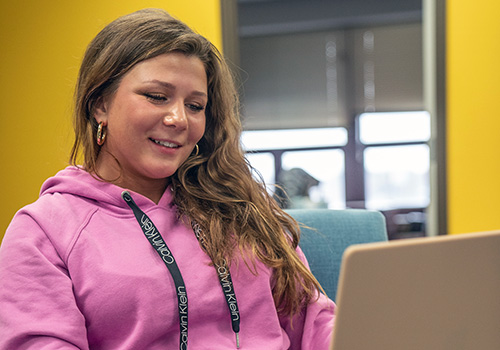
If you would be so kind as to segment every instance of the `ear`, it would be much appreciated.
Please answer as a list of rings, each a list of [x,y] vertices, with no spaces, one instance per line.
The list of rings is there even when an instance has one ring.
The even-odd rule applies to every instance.
[[[96,123],[104,122],[102,123],[107,124],[108,119],[108,115],[107,110],[108,112],[108,108],[107,100],[102,96],[100,96],[97,100],[94,108],[93,115],[94,119],[98,122]]]

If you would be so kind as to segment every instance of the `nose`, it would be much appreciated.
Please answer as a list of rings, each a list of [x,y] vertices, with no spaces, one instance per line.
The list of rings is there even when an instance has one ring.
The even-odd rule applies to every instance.
[[[180,102],[172,104],[166,115],[163,118],[163,124],[167,126],[174,127],[180,129],[185,129],[187,126],[187,116],[184,104]]]

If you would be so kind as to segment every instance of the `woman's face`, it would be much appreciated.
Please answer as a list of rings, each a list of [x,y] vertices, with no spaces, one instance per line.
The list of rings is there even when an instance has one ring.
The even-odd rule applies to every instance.
[[[181,53],[167,53],[138,63],[123,77],[115,93],[97,104],[95,119],[106,124],[107,132],[105,142],[98,157],[97,171],[103,178],[112,179],[122,175],[119,182],[121,186],[140,193],[144,191],[143,187],[149,188],[156,187],[164,189],[168,177],[174,174],[179,167],[191,154],[196,144],[203,136],[205,129],[205,109],[208,100],[207,91],[207,79],[204,66],[200,59],[194,56],[187,56]],[[121,166],[121,174],[116,159]]]

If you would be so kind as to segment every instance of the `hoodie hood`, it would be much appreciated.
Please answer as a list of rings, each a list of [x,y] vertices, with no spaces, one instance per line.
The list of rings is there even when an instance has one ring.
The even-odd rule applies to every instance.
[[[157,206],[157,204],[141,194],[101,180],[93,176],[80,167],[70,166],[58,172],[55,176],[46,180],[42,186],[40,193],[40,197],[53,194],[70,195],[80,197],[94,202],[98,202],[100,207],[105,210],[118,211],[132,214],[130,209],[121,196],[122,192],[126,190],[130,192],[134,200],[143,211]],[[169,186],[159,201],[158,206],[166,207],[172,205],[172,194]]]

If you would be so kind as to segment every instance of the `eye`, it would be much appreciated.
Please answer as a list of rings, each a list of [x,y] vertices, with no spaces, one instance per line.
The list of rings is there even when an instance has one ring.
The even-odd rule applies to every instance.
[[[164,95],[151,93],[144,93],[144,95],[147,99],[152,101],[153,102],[157,103],[159,102],[163,102],[167,100],[167,99]]]
[[[200,112],[204,110],[205,108],[206,107],[202,105],[192,104],[187,104],[186,106],[194,112]]]

